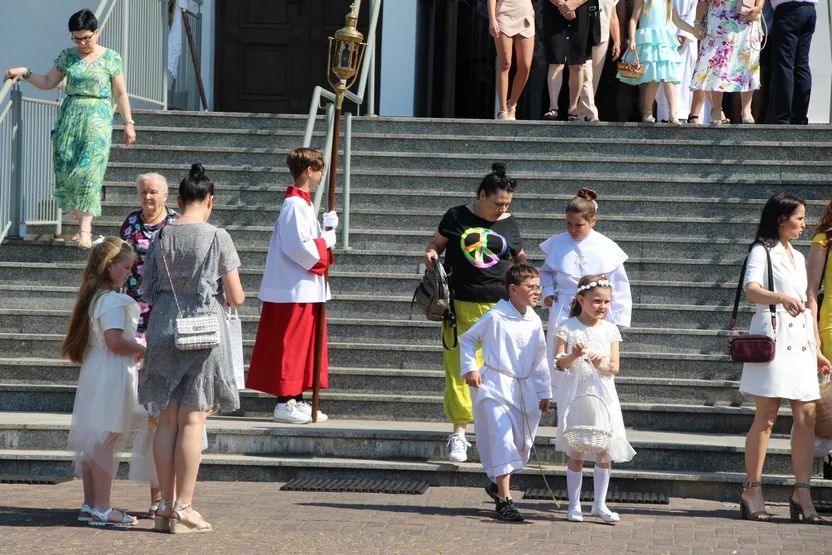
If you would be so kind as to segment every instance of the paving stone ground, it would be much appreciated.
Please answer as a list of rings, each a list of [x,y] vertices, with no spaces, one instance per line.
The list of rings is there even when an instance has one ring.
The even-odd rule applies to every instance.
[[[480,488],[434,487],[422,495],[280,492],[280,483],[224,482],[199,482],[196,506],[215,527],[213,534],[178,536],[154,532],[151,519],[142,519],[136,528],[124,530],[101,530],[74,522],[81,499],[81,485],[78,480],[57,485],[0,485],[0,554],[88,554],[169,553],[178,555],[199,554],[448,554],[506,554],[587,555],[632,553],[666,555],[724,554],[729,555],[832,554],[832,528],[789,523],[787,506],[769,506],[776,518],[772,524],[738,521],[737,505],[689,499],[671,499],[670,505],[610,505],[622,515],[622,522],[612,527],[590,517],[583,523],[566,523],[564,507],[556,511],[552,501],[523,501],[516,491],[517,506],[526,514],[527,522],[510,524],[493,519],[493,504]],[[148,507],[147,488],[120,480],[114,487],[113,504],[138,514]]]

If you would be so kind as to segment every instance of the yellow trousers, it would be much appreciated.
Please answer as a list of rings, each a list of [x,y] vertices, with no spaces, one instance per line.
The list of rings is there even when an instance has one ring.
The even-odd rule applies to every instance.
[[[445,373],[444,406],[444,412],[449,421],[455,424],[466,424],[473,421],[472,405],[468,384],[460,377],[461,369],[460,354],[458,345],[453,350],[443,349]],[[462,335],[479,320],[486,311],[493,307],[497,303],[480,303],[454,300],[454,308],[456,316],[458,335]],[[452,327],[447,323],[443,323],[443,332],[445,344],[453,345],[454,336]],[[478,366],[483,366],[481,344],[477,346],[476,357]]]

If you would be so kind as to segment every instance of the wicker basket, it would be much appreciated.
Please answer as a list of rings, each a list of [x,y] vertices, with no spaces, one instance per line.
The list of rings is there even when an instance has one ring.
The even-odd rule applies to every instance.
[[[623,61],[617,63],[618,72],[622,77],[632,79],[637,79],[643,75],[645,71],[645,68],[639,61],[637,52],[635,54],[635,62],[632,63]]]
[[[618,62],[617,65],[619,74],[623,77],[633,79],[637,79],[643,75],[645,71],[645,67],[639,63]]]
[[[827,381],[820,385],[821,398],[816,403],[816,417],[815,436],[829,437],[832,436],[832,381]]]
[[[601,401],[608,415],[608,423],[610,419],[609,409],[604,399],[597,395],[591,393],[575,397],[567,406],[564,412],[563,419],[564,428],[563,436],[570,449],[576,452],[586,454],[596,454],[609,448],[612,437],[611,423],[607,428],[585,425],[569,426],[567,422],[567,416],[570,408],[576,400],[586,397],[594,397]]]

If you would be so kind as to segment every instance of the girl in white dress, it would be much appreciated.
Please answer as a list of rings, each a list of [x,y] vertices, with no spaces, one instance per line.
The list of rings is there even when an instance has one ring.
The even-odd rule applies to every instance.
[[[67,447],[75,453],[76,471],[83,479],[84,501],[78,519],[94,526],[132,526],[137,522],[135,518],[109,506],[112,481],[118,468],[117,454],[121,452],[132,430],[134,409],[137,405],[137,386],[136,361],[145,354],[145,347],[135,339],[140,307],[131,297],[118,293],[131,273],[135,255],[131,246],[120,238],[108,237],[92,249],[83,276],[78,296],[61,350],[61,356],[81,365]]]
[[[610,478],[612,462],[629,462],[636,453],[627,440],[620,404],[614,382],[614,376],[619,373],[619,345],[622,340],[618,327],[605,319],[612,305],[613,285],[604,274],[584,276],[579,282],[569,317],[557,330],[554,374],[562,374],[561,383],[556,393],[559,420],[556,438],[556,448],[568,454],[567,485],[569,499],[568,520],[578,522],[583,520],[580,502],[584,460],[594,460],[594,502],[591,514],[609,523],[620,521],[619,515],[609,510],[605,503]],[[608,449],[595,455],[574,452],[564,439],[564,413],[575,396],[593,392],[606,402],[606,411],[598,401],[591,408],[583,404],[573,404],[569,410],[570,422],[591,425],[609,421],[612,433],[611,443]],[[598,391],[597,382],[603,391]]]
[[[548,359],[551,365],[554,357],[555,335],[559,327],[567,318],[581,277],[590,274],[605,274],[616,292],[605,319],[622,329],[630,328],[631,321],[632,301],[628,276],[623,265],[628,256],[615,242],[595,230],[598,194],[593,190],[582,188],[566,207],[566,232],[553,236],[541,243],[540,247],[546,256],[544,263],[540,270],[543,302],[549,309],[547,344]],[[557,386],[558,376],[556,372],[553,376],[553,385]]]
[[[775,355],[769,363],[744,363],[740,387],[740,392],[754,396],[755,418],[746,440],[745,453],[747,480],[740,495],[741,518],[767,522],[771,516],[766,512],[761,486],[761,481],[767,446],[783,398],[788,399],[793,413],[792,458],[796,484],[790,499],[790,518],[812,524],[825,524],[825,520],[816,513],[809,491],[814,451],[815,401],[820,398],[818,372],[829,373],[828,361],[817,352],[812,311],[807,309],[807,274],[803,255],[792,248],[790,241],[799,238],[805,227],[805,200],[790,193],[779,193],[768,200],[763,210],[754,243],[749,252],[743,283],[747,300],[757,305],[749,330],[751,334],[762,334],[775,338]],[[773,329],[770,305],[775,305],[775,329]],[[771,277],[768,271],[768,258],[771,262]]]

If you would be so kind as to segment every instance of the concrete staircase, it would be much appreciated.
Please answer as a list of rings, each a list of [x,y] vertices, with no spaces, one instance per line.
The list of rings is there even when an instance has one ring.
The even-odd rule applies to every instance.
[[[299,427],[270,423],[273,398],[248,390],[240,393],[246,418],[210,418],[204,479],[279,480],[297,476],[402,476],[423,478],[434,484],[478,484],[483,481],[475,449],[466,465],[447,463],[445,443],[449,429],[442,412],[442,349],[437,326],[410,312],[410,296],[420,277],[421,254],[446,208],[469,201],[492,161],[503,160],[520,183],[511,209],[520,220],[530,262],[543,263],[537,244],[564,229],[564,204],[581,185],[600,192],[599,230],[616,240],[631,257],[626,265],[633,284],[633,328],[625,335],[618,389],[637,458],[616,470],[613,488],[717,499],[734,499],[743,478],[743,442],[754,411],[736,389],[741,369],[726,359],[727,327],[735,281],[765,198],[783,189],[809,198],[809,222],[814,223],[832,189],[832,125],[803,128],[736,126],[672,129],[662,126],[355,118],[350,250],[338,249],[331,277],[333,299],[329,306],[331,386],[321,397],[330,422]],[[287,151],[301,142],[305,118],[272,115],[139,112],[140,143],[129,149],[114,145],[106,179],[102,217],[95,222],[95,233],[116,235],[125,215],[139,207],[133,180],[138,173],[157,171],[168,177],[174,199],[176,186],[192,162],[202,162],[219,189],[211,222],[230,230],[242,260],[242,279],[249,298],[242,310],[246,354],[250,354],[258,321],[257,293],[271,231],[289,176],[283,162]],[[48,238],[49,228],[30,221],[28,241],[8,241],[0,247],[0,473],[71,473],[70,455],[64,450],[79,368],[56,358],[86,256],[74,246]],[[772,499],[788,493],[790,412],[784,404],[765,469]],[[563,481],[565,459],[553,449],[554,428],[542,428],[535,455],[556,486]],[[539,470],[530,468],[515,484],[541,487]],[[832,481],[818,480],[818,496],[832,501]],[[740,326],[747,326],[752,307],[744,305]],[[797,245],[806,251],[809,231]],[[543,425],[556,425],[550,412]]]

